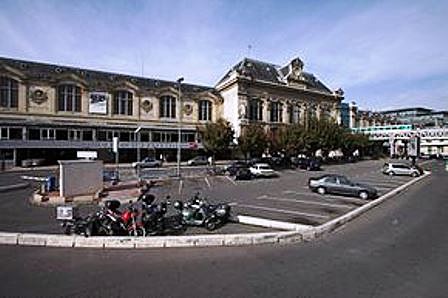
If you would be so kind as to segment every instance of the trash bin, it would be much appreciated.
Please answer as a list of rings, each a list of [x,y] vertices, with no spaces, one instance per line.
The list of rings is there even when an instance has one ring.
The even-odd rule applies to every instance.
[[[57,190],[56,189],[56,177],[54,176],[47,176],[46,185],[46,191],[48,192]]]

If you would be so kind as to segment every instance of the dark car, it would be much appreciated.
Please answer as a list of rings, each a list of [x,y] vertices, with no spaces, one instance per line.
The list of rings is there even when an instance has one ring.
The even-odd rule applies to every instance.
[[[314,158],[298,158],[293,160],[293,164],[297,167],[301,169],[304,169],[310,171],[316,171],[320,170],[321,166],[321,164],[319,160]]]
[[[230,176],[235,176],[237,171],[241,168],[248,168],[248,164],[244,161],[236,161],[232,163],[225,168],[226,172],[228,172]]]
[[[370,186],[363,184],[358,183],[351,181],[346,177],[342,175],[333,175],[325,175],[315,178],[310,178],[308,184],[308,185],[311,190],[323,195],[327,193],[342,195],[359,197],[364,200],[368,199],[377,198],[377,190]]]
[[[233,176],[234,176],[235,180],[248,180],[252,179],[253,176],[249,168],[249,167],[245,166],[247,167],[242,167],[238,168]]]

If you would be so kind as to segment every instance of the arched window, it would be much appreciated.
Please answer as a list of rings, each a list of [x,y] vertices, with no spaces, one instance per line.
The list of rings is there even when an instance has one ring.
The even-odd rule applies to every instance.
[[[270,118],[271,122],[282,122],[282,107],[281,103],[277,102],[272,102],[270,105]]]
[[[58,86],[58,111],[81,112],[81,91],[80,87],[74,85],[68,84]]]
[[[124,115],[133,115],[133,95],[131,92],[124,90],[119,90],[114,93],[113,108],[113,114]]]
[[[198,104],[199,118],[200,121],[212,121],[212,104],[210,101],[206,100],[200,100]]]
[[[172,96],[163,96],[160,98],[159,105],[159,117],[162,118],[176,118],[176,98]]]
[[[254,121],[262,121],[263,117],[263,108],[261,100],[257,99],[253,99],[249,101],[249,114],[248,116],[249,120]]]
[[[2,76],[0,76],[0,107],[7,108],[17,108],[18,106],[18,81],[15,80],[8,77]]]

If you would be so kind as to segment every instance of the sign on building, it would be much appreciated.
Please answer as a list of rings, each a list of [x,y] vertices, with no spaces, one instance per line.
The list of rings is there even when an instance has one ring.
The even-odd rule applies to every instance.
[[[104,92],[91,92],[89,95],[89,113],[103,114],[107,114],[107,108],[110,95],[108,93]]]

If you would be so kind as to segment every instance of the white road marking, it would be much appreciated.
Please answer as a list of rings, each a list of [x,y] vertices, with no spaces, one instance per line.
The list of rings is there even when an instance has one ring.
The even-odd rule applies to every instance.
[[[227,205],[232,206],[236,206],[239,204],[236,202],[230,202],[232,203],[228,203]]]
[[[288,190],[287,191],[283,191],[284,194],[292,194],[302,196],[312,196],[319,197],[325,199],[337,199],[353,203],[358,203],[363,202],[362,200],[356,197],[339,196],[333,195],[327,195],[329,194],[324,195],[320,195],[316,193],[309,192],[309,193],[300,192]]]
[[[225,176],[225,178],[229,180],[229,181],[235,185],[237,185],[237,183],[232,179],[228,176]]]
[[[329,216],[319,215],[317,214],[307,213],[295,211],[280,209],[273,208],[267,207],[251,205],[241,204],[240,203],[239,207],[243,207],[253,209],[257,209],[267,211],[282,213],[289,214],[301,215],[303,216],[320,218],[324,218],[326,219],[331,217]]]
[[[209,188],[211,188],[211,185],[207,177],[204,177],[204,179]]]
[[[325,203],[312,201],[308,201],[296,199],[291,199],[279,197],[271,197],[264,195],[265,196],[260,196],[255,199],[264,200],[282,201],[289,202],[294,202],[304,204],[315,205],[320,206],[324,206],[338,208],[353,208],[350,206],[343,205],[337,204]]]
[[[183,186],[183,180],[180,180],[179,186],[178,193],[181,194]]]

